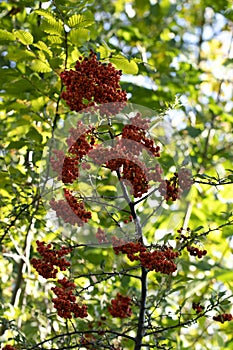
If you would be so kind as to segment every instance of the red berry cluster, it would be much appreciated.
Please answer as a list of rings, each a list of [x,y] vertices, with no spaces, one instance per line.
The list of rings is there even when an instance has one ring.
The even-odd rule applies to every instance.
[[[146,247],[140,242],[133,242],[125,243],[125,241],[114,236],[112,239],[113,248],[116,255],[120,253],[126,254],[130,261],[140,261],[142,265],[150,271],[155,270],[156,272],[160,272],[166,274],[170,274],[176,271],[177,267],[174,261],[179,255],[179,252],[174,252],[172,248],[164,247],[160,249],[152,251],[148,251]]]
[[[50,162],[53,170],[58,174],[58,180],[61,180],[62,178],[62,174],[63,164],[65,159],[65,155],[63,151],[61,150],[53,150],[54,157],[53,155],[50,159]]]
[[[66,91],[62,92],[61,97],[64,99],[71,110],[79,111],[92,106],[96,106],[108,103],[114,104],[113,109],[113,113],[119,112],[118,111],[123,108],[119,102],[123,103],[127,101],[127,96],[126,91],[122,91],[121,87],[119,83],[122,72],[114,68],[111,63],[105,64],[97,60],[97,55],[93,52],[91,52],[88,58],[84,58],[80,57],[75,66],[75,70],[63,71],[60,75],[61,79],[66,87]],[[104,108],[104,106],[99,106],[99,110],[103,113],[107,113],[111,114],[110,108]]]
[[[160,183],[158,190],[159,190],[160,194],[164,197],[166,201],[173,200],[171,201],[175,201],[180,198],[181,189],[179,188],[178,183],[178,174],[174,172],[174,176],[169,180],[161,180]]]
[[[156,182],[162,182],[162,177],[163,171],[159,164],[156,164],[155,167],[147,169],[150,171],[148,176],[149,180],[152,180]]]
[[[135,155],[137,155],[141,152],[143,148],[150,152],[156,157],[160,157],[160,147],[154,145],[154,141],[153,140],[146,137],[145,125],[141,126],[143,122],[143,119],[141,119],[141,114],[137,113],[135,117],[131,119],[132,124],[128,124],[123,127],[122,134],[122,139],[123,143],[127,150],[131,152]],[[131,140],[136,141],[136,143],[128,142],[127,141],[127,140]],[[138,125],[133,125],[136,123]],[[145,124],[148,125],[148,123]]]
[[[98,228],[96,235],[96,237],[98,241],[98,243],[107,243],[109,242],[107,238],[106,233],[100,228]]]
[[[71,184],[78,178],[79,174],[78,166],[83,157],[92,149],[95,142],[95,139],[93,135],[93,128],[87,129],[85,125],[80,120],[77,124],[77,128],[70,128],[70,135],[67,141],[69,148],[67,157],[63,152],[55,150],[53,151],[57,159],[51,156],[51,162],[53,170],[58,172],[58,179],[62,181],[65,184]],[[84,222],[87,222],[91,217],[91,212],[86,211],[83,202],[76,199],[68,189],[64,189],[64,193],[66,201],[62,200],[56,202],[54,198],[50,202],[52,209],[56,211],[57,216],[61,217],[65,222],[74,225],[83,226]],[[89,136],[90,140],[87,139]]]
[[[187,250],[191,256],[196,256],[200,259],[207,254],[207,250],[199,250],[198,248],[191,246],[187,246]]]
[[[73,211],[83,222],[87,222],[91,217],[91,212],[86,211],[84,205],[83,201],[78,202],[76,198],[72,195],[72,192],[67,189],[64,190],[65,197],[70,207]]]
[[[37,240],[36,242],[37,246],[37,250],[38,252],[42,257],[42,259],[38,259],[34,258],[30,261],[32,265],[40,275],[47,279],[48,278],[56,278],[56,275],[58,271],[57,266],[61,271],[65,271],[68,266],[70,266],[70,264],[63,256],[68,254],[73,250],[64,246],[57,250],[58,249],[52,249],[52,245],[50,244],[46,245],[43,241],[41,242]]]
[[[226,321],[232,321],[233,319],[233,318],[232,314],[228,314],[224,313],[225,314],[216,315],[218,316],[213,316],[213,320],[217,321],[218,322],[224,323]]]
[[[180,236],[176,238],[183,241],[184,241],[184,242],[188,240],[189,238],[188,236],[182,233],[183,232],[187,231],[188,234],[189,232],[190,234],[191,230],[188,226],[185,230],[182,226],[180,229],[177,229],[177,233],[181,234],[179,235]]]
[[[71,264],[62,256],[69,254],[72,250],[71,248],[67,248],[63,246],[59,249],[52,249],[52,244],[45,245],[45,242],[36,241],[37,245],[37,250],[42,257],[42,259],[36,259],[34,257],[31,261],[32,265],[37,271],[40,275],[47,279],[50,278],[56,278],[58,271],[57,266],[61,271],[65,271]],[[64,318],[72,318],[71,312],[76,317],[80,317],[82,318],[87,316],[87,306],[84,305],[80,307],[76,302],[76,298],[73,294],[73,289],[75,288],[75,284],[71,282],[65,277],[57,281],[62,287],[52,287],[51,290],[56,294],[57,298],[52,299],[54,306],[58,311],[58,315]]]
[[[120,239],[114,236],[112,238],[112,243],[114,251],[116,255],[119,255],[120,252],[124,254],[126,254],[130,261],[136,261],[140,260],[140,258],[139,254],[146,251],[146,247],[140,242],[130,242],[126,243],[123,239]]]
[[[140,254],[140,260],[143,266],[149,270],[151,271],[154,270],[157,272],[160,272],[168,275],[176,271],[177,267],[175,263],[174,264],[174,259],[178,257],[179,253],[178,252],[174,252],[171,248],[164,247],[163,249],[150,252],[151,251],[144,252]]]
[[[164,196],[165,200],[168,201],[170,200],[175,201],[180,198],[181,193],[185,190],[191,189],[190,188],[193,183],[193,181],[191,178],[191,173],[189,169],[181,168],[179,172],[175,172],[173,177],[169,180],[165,180],[159,179],[156,181],[160,181],[159,190],[159,191],[163,197]]]
[[[57,310],[58,311],[58,315],[63,318],[67,318],[71,319],[72,317],[72,312],[74,315],[74,317],[78,318],[76,317],[82,318],[87,317],[87,306],[85,305],[79,306],[76,302],[76,297],[73,293],[73,289],[75,288],[75,284],[71,282],[66,278],[64,277],[63,279],[59,279],[58,282],[61,286],[62,287],[52,287],[51,290],[55,293],[57,297],[52,299],[54,306]]]
[[[72,155],[71,156],[67,156],[63,164],[62,173],[62,179],[63,183],[67,184],[68,183],[72,183],[78,176],[79,175],[78,170],[78,165],[81,159],[92,149],[95,142],[95,140],[94,136],[91,136],[90,141],[87,138],[88,134],[92,132],[92,130],[89,130],[85,133],[81,135],[75,140],[74,141],[74,137],[75,131],[78,129],[70,129],[71,135],[69,139],[67,139],[67,145],[71,144],[68,152]],[[72,167],[72,165],[74,169],[73,171]],[[73,175],[72,177],[73,173],[74,172],[74,177]],[[65,162],[66,160],[67,158],[67,162]],[[71,167],[69,165],[70,163]],[[72,164],[73,161],[73,165]]]
[[[64,184],[72,183],[78,178],[79,174],[78,166],[79,162],[77,158],[74,157],[66,156],[64,160],[61,175],[61,179]]]
[[[147,176],[147,169],[145,165],[140,161],[132,154],[128,152],[127,148],[121,147],[123,146],[119,143],[114,147],[110,148],[106,148],[99,146],[92,150],[89,154],[95,164],[100,165],[105,164],[106,167],[112,171],[120,171],[121,175],[121,179],[131,186],[132,194],[136,197],[141,197],[143,193],[147,192],[149,188]]]
[[[133,216],[131,215],[129,215],[128,219],[124,219],[124,223],[127,224],[128,224],[128,223],[133,221]]]
[[[178,177],[178,181],[179,185],[182,190],[186,190],[190,189],[190,188],[194,182],[191,177],[192,175],[190,170],[185,168],[181,168],[178,173],[176,173]]]
[[[56,211],[57,216],[62,218],[64,222],[69,223],[73,225],[77,224],[79,226],[83,226],[85,222],[87,222],[91,217],[91,212],[86,210],[85,206],[83,201],[78,201],[72,194],[72,192],[67,189],[64,189],[64,193],[66,200],[66,201],[62,200],[56,201],[53,198],[50,202],[50,205],[53,210]]]
[[[16,350],[16,348],[15,347],[10,345],[7,345],[3,347],[2,350]]]
[[[58,180],[62,180],[64,184],[72,183],[78,178],[79,174],[78,167],[79,163],[86,154],[92,149],[95,142],[95,138],[93,135],[94,128],[88,128],[80,121],[77,122],[77,128],[72,128],[69,130],[70,136],[66,141],[69,148],[67,157],[64,152],[59,150],[52,150],[55,156],[50,159],[53,170],[58,173]]]
[[[150,119],[142,118],[142,115],[139,111],[134,117],[130,118],[130,123],[135,126],[139,128],[140,129],[144,130],[148,130],[150,125]]]
[[[196,311],[196,313],[200,313],[204,311],[204,307],[198,303],[193,302],[192,305],[192,309]]]
[[[130,317],[132,315],[132,311],[130,306],[131,302],[131,298],[127,296],[124,296],[119,293],[117,293],[117,297],[116,298],[111,300],[111,306],[108,306],[108,310],[113,317],[117,317],[124,318]]]
[[[142,169],[145,167],[141,164],[139,165],[132,161],[127,159],[123,159],[121,160],[120,160],[122,167],[123,165],[122,172],[122,181],[129,185],[130,185],[132,194],[135,197],[141,197],[143,194],[148,192],[149,188],[149,186],[146,171]]]
[[[69,146],[69,152],[76,155],[78,159],[82,159],[90,150],[95,143],[94,130],[96,129],[93,127],[88,127],[84,125],[82,121],[78,121],[77,123],[77,127],[75,128],[71,128],[69,131],[70,136],[68,137],[66,141],[68,146]]]

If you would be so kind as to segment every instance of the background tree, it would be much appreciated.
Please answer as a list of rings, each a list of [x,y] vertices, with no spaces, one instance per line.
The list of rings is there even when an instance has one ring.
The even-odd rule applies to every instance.
[[[143,348],[182,349],[233,349],[231,314],[232,310],[232,181],[233,177],[232,160],[232,23],[233,15],[231,2],[219,1],[104,1],[98,3],[90,1],[59,1],[43,2],[26,0],[1,2],[1,28],[0,32],[1,50],[1,136],[2,140],[1,201],[2,230],[1,237],[1,345],[7,349],[54,349],[139,349]],[[140,104],[142,116],[151,119],[150,137],[156,143],[164,128],[156,129],[157,120],[150,117],[154,115],[167,126],[172,126],[171,139],[158,161],[167,179],[171,179],[173,166],[181,163],[174,158],[183,151],[184,166],[191,170],[194,183],[189,194],[176,201],[180,206],[162,203],[163,211],[154,212],[149,198],[141,201],[135,212],[127,207],[120,213],[109,211],[100,217],[104,207],[86,201],[86,211],[93,211],[91,224],[78,227],[71,226],[64,235],[64,221],[55,230],[47,214],[52,194],[47,195],[47,180],[51,174],[46,172],[52,139],[59,140],[62,149],[68,151],[66,142],[70,122],[83,119],[76,111],[71,112],[61,95],[68,88],[60,73],[74,68],[78,59],[88,58],[91,50],[97,54],[96,59],[105,68],[110,61],[116,69],[122,70],[121,86],[127,93],[129,103]],[[105,233],[118,228],[111,221],[120,222],[124,232],[133,228],[138,217],[144,223],[143,234],[137,242],[130,236],[130,243],[115,241],[114,248],[105,242]],[[145,259],[145,245],[149,255],[158,250],[159,257],[171,247],[181,254],[171,259],[178,267],[167,274],[150,267]],[[101,171],[95,183],[99,196],[117,196],[120,186],[110,170],[104,181]],[[132,123],[130,119],[124,125],[121,120],[110,128],[108,124],[99,122],[96,133],[84,135],[91,145],[91,137],[109,136],[103,142],[109,142],[113,131],[125,132]],[[72,319],[61,310],[61,299],[68,301],[65,306],[72,305]],[[93,237],[97,234],[95,246],[88,247],[89,238],[80,244],[79,237],[84,237],[84,233]],[[53,275],[42,277],[34,270],[45,273],[44,264],[51,263]],[[56,268],[67,268],[55,278]]]

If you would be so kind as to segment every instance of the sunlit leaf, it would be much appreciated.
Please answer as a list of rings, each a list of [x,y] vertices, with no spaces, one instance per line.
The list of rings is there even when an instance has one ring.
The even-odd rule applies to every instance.
[[[41,25],[41,29],[47,33],[52,35],[55,34],[59,36],[61,36],[63,32],[63,26],[61,21],[58,21],[54,19],[44,19]]]
[[[17,30],[19,31],[14,31],[14,34],[15,36],[22,44],[27,45],[31,45],[33,42],[33,38],[32,34],[27,31],[21,30]]]
[[[138,72],[138,67],[135,61],[132,60],[130,61],[126,58],[123,56],[119,55],[110,58],[110,62],[114,64],[116,67],[118,69],[123,71],[123,73],[128,74],[137,74]]]
[[[52,52],[44,42],[40,41],[38,41],[38,42],[33,45],[33,46],[38,48],[44,51],[45,51],[51,58],[53,54],[52,53]]]
[[[43,9],[38,9],[34,11],[35,14],[36,12],[36,14],[44,17],[45,18],[49,20],[56,21],[56,17],[53,12],[48,11]]]
[[[0,40],[7,41],[13,41],[15,40],[15,36],[14,33],[12,33],[6,30],[2,29],[0,29]]]
[[[69,38],[72,43],[76,45],[79,45],[89,40],[90,36],[90,31],[88,29],[82,28],[75,28],[77,29],[72,29],[69,33]]]
[[[94,23],[93,19],[92,19],[88,17],[84,14],[75,14],[71,16],[68,21],[68,26],[72,28],[74,27],[78,27],[83,28],[87,27]]]
[[[36,59],[32,61],[31,65],[31,69],[35,71],[36,72],[44,73],[52,71],[51,70],[51,68],[49,64],[42,61],[38,59]]]

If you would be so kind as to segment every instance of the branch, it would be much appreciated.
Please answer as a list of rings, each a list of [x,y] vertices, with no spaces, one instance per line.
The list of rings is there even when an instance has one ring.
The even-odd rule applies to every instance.
[[[146,336],[151,335],[163,332],[169,330],[178,328],[188,326],[195,322],[200,318],[204,316],[206,316],[207,313],[212,310],[220,304],[220,299],[219,297],[215,304],[210,304],[209,307],[207,307],[205,311],[196,315],[195,317],[190,320],[182,322],[179,321],[179,322],[172,326],[156,328],[154,331],[148,332],[144,335]],[[227,297],[222,301],[227,300],[233,296],[231,295]]]
[[[33,204],[37,202],[39,203],[39,200],[41,197],[39,194],[32,202],[24,206],[15,217],[13,221],[6,227],[3,234],[0,239],[0,242],[1,244],[7,234],[10,228],[14,226],[17,220],[18,220],[22,213],[26,211],[26,209],[27,209]]]
[[[225,179],[218,179],[220,180],[215,180],[219,182],[214,182],[210,181],[208,182],[195,180],[194,179],[195,183],[204,184],[212,186],[217,186],[224,185],[233,184],[233,181],[228,181]],[[223,182],[224,181],[226,182]]]
[[[134,203],[134,207],[136,205],[150,196],[159,189],[158,188],[157,186],[156,188],[154,188],[151,192],[147,193],[144,197],[142,197],[136,201]]]
[[[185,243],[181,244],[180,248],[177,250],[181,251],[186,247],[195,241],[202,237],[204,237],[208,235],[210,233],[219,230],[224,227],[230,225],[228,226],[233,225],[233,219],[231,220],[229,220],[225,223],[219,226],[212,229],[210,229],[193,237],[188,238]]]
[[[53,337],[45,340],[29,348],[27,348],[27,350],[31,350],[38,349],[38,347],[48,342],[50,342],[60,338],[64,339],[65,336],[69,337],[73,335],[80,334],[78,335],[89,334],[99,334],[99,330],[81,330],[83,331],[66,332],[68,333],[56,335]],[[134,341],[134,338],[124,333],[121,333],[116,331],[106,330],[102,330],[106,333],[104,334],[111,334],[128,339]],[[44,348],[39,348],[42,349]],[[50,350],[52,350],[51,348]],[[64,350],[64,347],[63,348]]]
[[[141,293],[140,310],[138,322],[137,333],[135,340],[135,345],[134,350],[140,350],[142,345],[142,341],[145,331],[144,323],[145,323],[146,300],[147,296],[147,271],[142,265],[141,269],[142,273],[141,274]]]

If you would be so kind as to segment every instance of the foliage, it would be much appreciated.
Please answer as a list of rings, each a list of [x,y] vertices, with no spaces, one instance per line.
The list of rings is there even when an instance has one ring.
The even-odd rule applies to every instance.
[[[0,2],[1,88],[1,183],[1,283],[0,287],[1,309],[1,347],[18,349],[192,349],[233,349],[232,297],[233,289],[232,252],[233,119],[232,114],[232,5],[227,1],[192,0],[131,1],[121,0],[96,2],[91,0],[41,1],[11,1]],[[151,154],[141,149],[139,166],[135,168],[134,182],[126,171],[129,163],[121,160],[120,166],[109,162],[102,168],[92,153],[79,156],[77,161],[83,161],[78,182],[56,180],[57,173],[49,166],[53,150],[64,151],[67,160],[69,156],[67,141],[69,130],[82,120],[89,120],[91,114],[71,111],[62,98],[66,89],[59,74],[74,68],[77,61],[87,60],[91,51],[105,72],[112,67],[122,71],[121,88],[127,92],[129,105],[117,121],[113,116],[111,122],[98,111],[92,116],[96,130],[84,133],[91,149],[94,144],[117,142],[119,134],[126,133],[125,139],[140,136],[140,141],[150,146]],[[61,187],[65,189],[65,199],[85,215],[88,222],[74,226],[58,220],[56,226],[51,218],[51,200],[58,202],[63,200]],[[137,188],[144,179],[138,170],[146,166],[157,170],[157,177],[150,180],[159,187],[149,195],[148,188]],[[182,175],[178,172],[185,168],[192,173],[192,190],[179,193]],[[135,108],[144,119],[142,125],[131,121]],[[86,95],[82,105],[93,105],[96,101]],[[64,315],[60,300],[70,309]],[[160,166],[164,172],[164,178],[158,177]],[[112,171],[125,168],[124,174]],[[149,158],[154,151],[157,160]],[[90,169],[85,162],[88,158],[91,163]],[[118,84],[121,73],[115,75]],[[37,273],[38,267],[46,279]],[[134,185],[132,195],[129,182]],[[108,198],[114,198],[108,207]],[[77,198],[73,199],[72,190]]]

